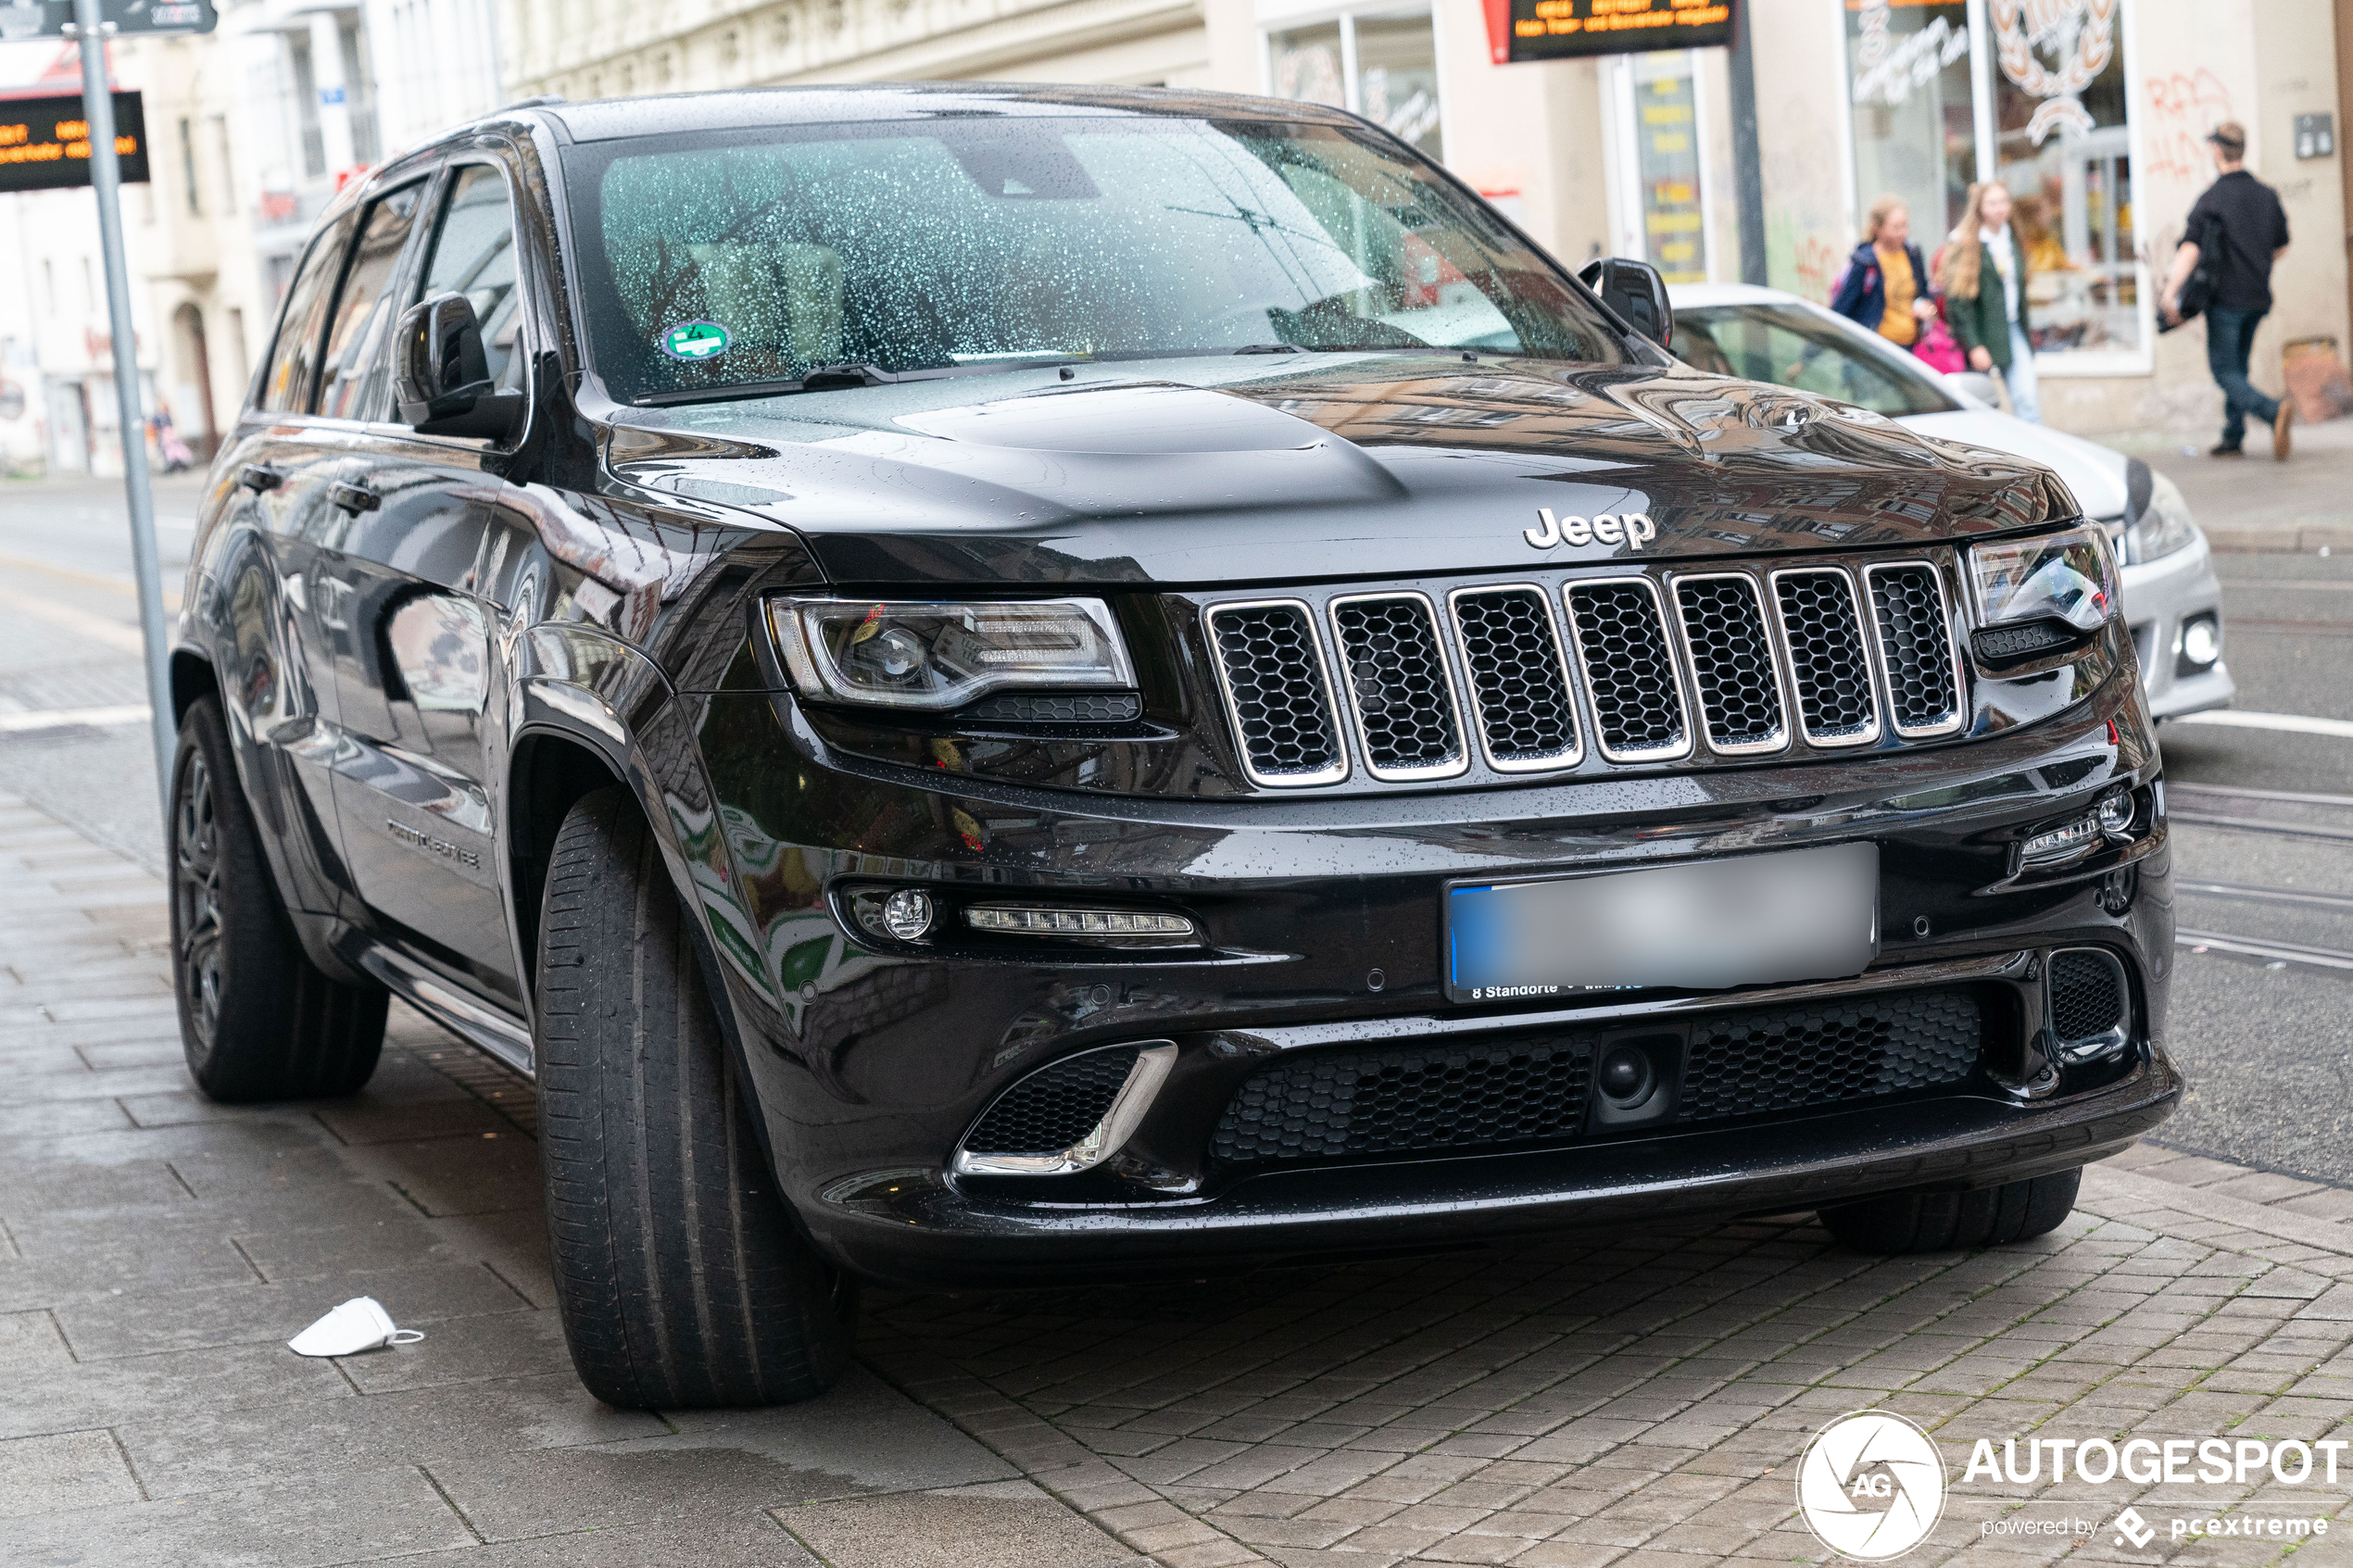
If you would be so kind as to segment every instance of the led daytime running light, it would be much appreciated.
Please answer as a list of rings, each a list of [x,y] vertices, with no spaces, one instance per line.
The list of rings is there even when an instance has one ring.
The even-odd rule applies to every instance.
[[[1150,936],[1196,939],[1198,931],[1190,918],[1173,914],[1100,909],[1040,909],[982,905],[967,907],[964,913],[967,923],[975,930],[1020,935],[1095,936]]]

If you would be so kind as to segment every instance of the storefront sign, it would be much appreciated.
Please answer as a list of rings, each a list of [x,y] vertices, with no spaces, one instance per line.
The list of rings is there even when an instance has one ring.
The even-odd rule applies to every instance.
[[[1498,64],[1732,44],[1735,0],[1484,0],[1492,59]]]
[[[89,186],[91,148],[82,96],[0,99],[0,193]],[[123,182],[147,182],[149,174],[141,94],[119,91],[112,94],[116,129],[115,145]]]

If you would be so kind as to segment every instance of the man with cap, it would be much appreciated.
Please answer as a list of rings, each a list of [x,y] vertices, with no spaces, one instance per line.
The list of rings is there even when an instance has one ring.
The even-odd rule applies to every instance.
[[[2290,453],[2294,408],[2258,392],[2247,378],[2255,329],[2272,306],[2270,272],[2289,244],[2288,223],[2277,194],[2245,169],[2246,132],[2237,121],[2223,121],[2206,137],[2215,149],[2220,174],[2192,207],[2162,295],[2162,307],[2170,322],[2180,323],[2180,292],[2201,258],[2202,245],[2212,248],[2216,288],[2206,310],[2208,368],[2225,397],[2226,417],[2221,441],[2211,452],[2214,457],[2240,457],[2247,415],[2271,425],[2273,456],[2284,460]]]

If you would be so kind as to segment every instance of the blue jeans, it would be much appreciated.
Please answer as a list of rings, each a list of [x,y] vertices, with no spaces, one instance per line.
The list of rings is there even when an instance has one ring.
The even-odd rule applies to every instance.
[[[1994,372],[2002,382],[2015,417],[2029,422],[2040,423],[2038,375],[2032,348],[2023,330],[2014,320],[2009,326],[2012,360],[2007,370],[1997,367]]]
[[[2211,374],[2225,395],[2226,417],[2222,433],[2222,445],[2235,448],[2243,443],[2246,420],[2250,414],[2268,426],[2276,421],[2279,403],[2256,389],[2247,379],[2252,343],[2258,326],[2267,312],[2210,307],[2206,313],[2208,358]]]

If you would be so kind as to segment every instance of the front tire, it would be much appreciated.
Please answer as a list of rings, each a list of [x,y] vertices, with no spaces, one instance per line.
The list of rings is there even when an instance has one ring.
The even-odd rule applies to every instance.
[[[1966,1192],[1932,1191],[1893,1194],[1820,1210],[1818,1216],[1837,1240],[1856,1250],[1883,1255],[1934,1252],[2007,1245],[2049,1234],[2070,1216],[2079,1192],[2081,1168]]]
[[[681,904],[633,797],[616,785],[585,797],[568,812],[556,839],[543,904],[537,974],[540,1134],[559,1307],[581,1380],[599,1400],[623,1408],[705,1408],[789,1403],[823,1393],[849,1365],[850,1293],[801,1235],[774,1180],[728,1057]]]
[[[205,696],[191,705],[182,721],[173,765],[168,847],[171,878],[171,953],[183,1047],[191,1075],[209,1099],[229,1103],[333,1097],[354,1093],[369,1080],[380,1057],[389,997],[382,987],[340,984],[306,956],[269,871],[257,825],[238,781],[229,736],[217,699]]]

